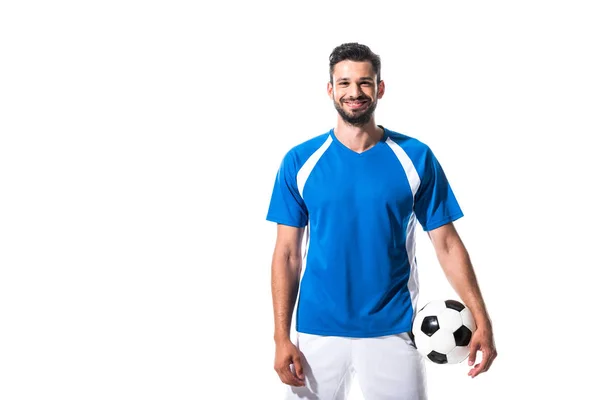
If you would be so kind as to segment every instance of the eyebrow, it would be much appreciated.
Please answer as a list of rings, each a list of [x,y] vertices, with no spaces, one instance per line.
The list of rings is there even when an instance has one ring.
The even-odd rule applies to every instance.
[[[375,80],[370,77],[363,77],[358,80],[361,82],[367,81],[371,82],[375,82],[373,81]],[[351,79],[344,77],[336,80],[336,82],[340,83],[344,81],[348,81]]]

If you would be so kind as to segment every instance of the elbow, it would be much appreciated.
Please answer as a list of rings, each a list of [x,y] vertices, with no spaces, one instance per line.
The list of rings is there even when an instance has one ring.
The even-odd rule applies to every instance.
[[[287,256],[287,261],[286,263],[291,270],[299,274],[301,272],[302,266],[302,257],[298,254],[291,254]]]
[[[285,248],[280,249],[276,249],[276,250],[273,256],[273,266],[281,268],[295,273],[299,273],[302,268],[302,263],[303,259],[299,252],[293,249]]]

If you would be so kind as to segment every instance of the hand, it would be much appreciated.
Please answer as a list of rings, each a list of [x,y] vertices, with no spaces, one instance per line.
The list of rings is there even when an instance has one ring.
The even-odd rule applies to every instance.
[[[471,366],[475,363],[477,351],[481,351],[482,355],[482,359],[480,363],[475,365],[467,374],[473,378],[482,373],[488,371],[492,363],[497,356],[497,353],[493,337],[492,328],[490,327],[483,327],[476,329],[472,337],[470,345],[470,350],[468,360],[468,365]]]
[[[283,383],[293,386],[305,386],[304,380],[303,367],[301,362],[302,358],[302,354],[298,348],[289,340],[276,343],[275,363],[274,368]],[[289,368],[292,363],[294,367],[294,372]]]

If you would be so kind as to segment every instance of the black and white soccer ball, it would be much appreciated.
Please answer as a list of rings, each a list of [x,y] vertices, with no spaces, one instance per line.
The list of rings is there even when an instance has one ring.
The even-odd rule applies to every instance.
[[[412,332],[416,348],[424,357],[437,364],[459,364],[468,357],[471,338],[476,327],[471,311],[462,303],[456,300],[435,300],[428,303],[417,312],[413,321]]]

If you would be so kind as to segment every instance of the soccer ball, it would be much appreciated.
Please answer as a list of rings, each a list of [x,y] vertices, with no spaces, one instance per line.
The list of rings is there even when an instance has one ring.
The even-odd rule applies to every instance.
[[[413,321],[412,332],[416,348],[424,357],[437,364],[455,364],[460,363],[468,357],[471,338],[476,326],[471,311],[462,303],[455,300],[436,300],[428,303],[417,312]]]

